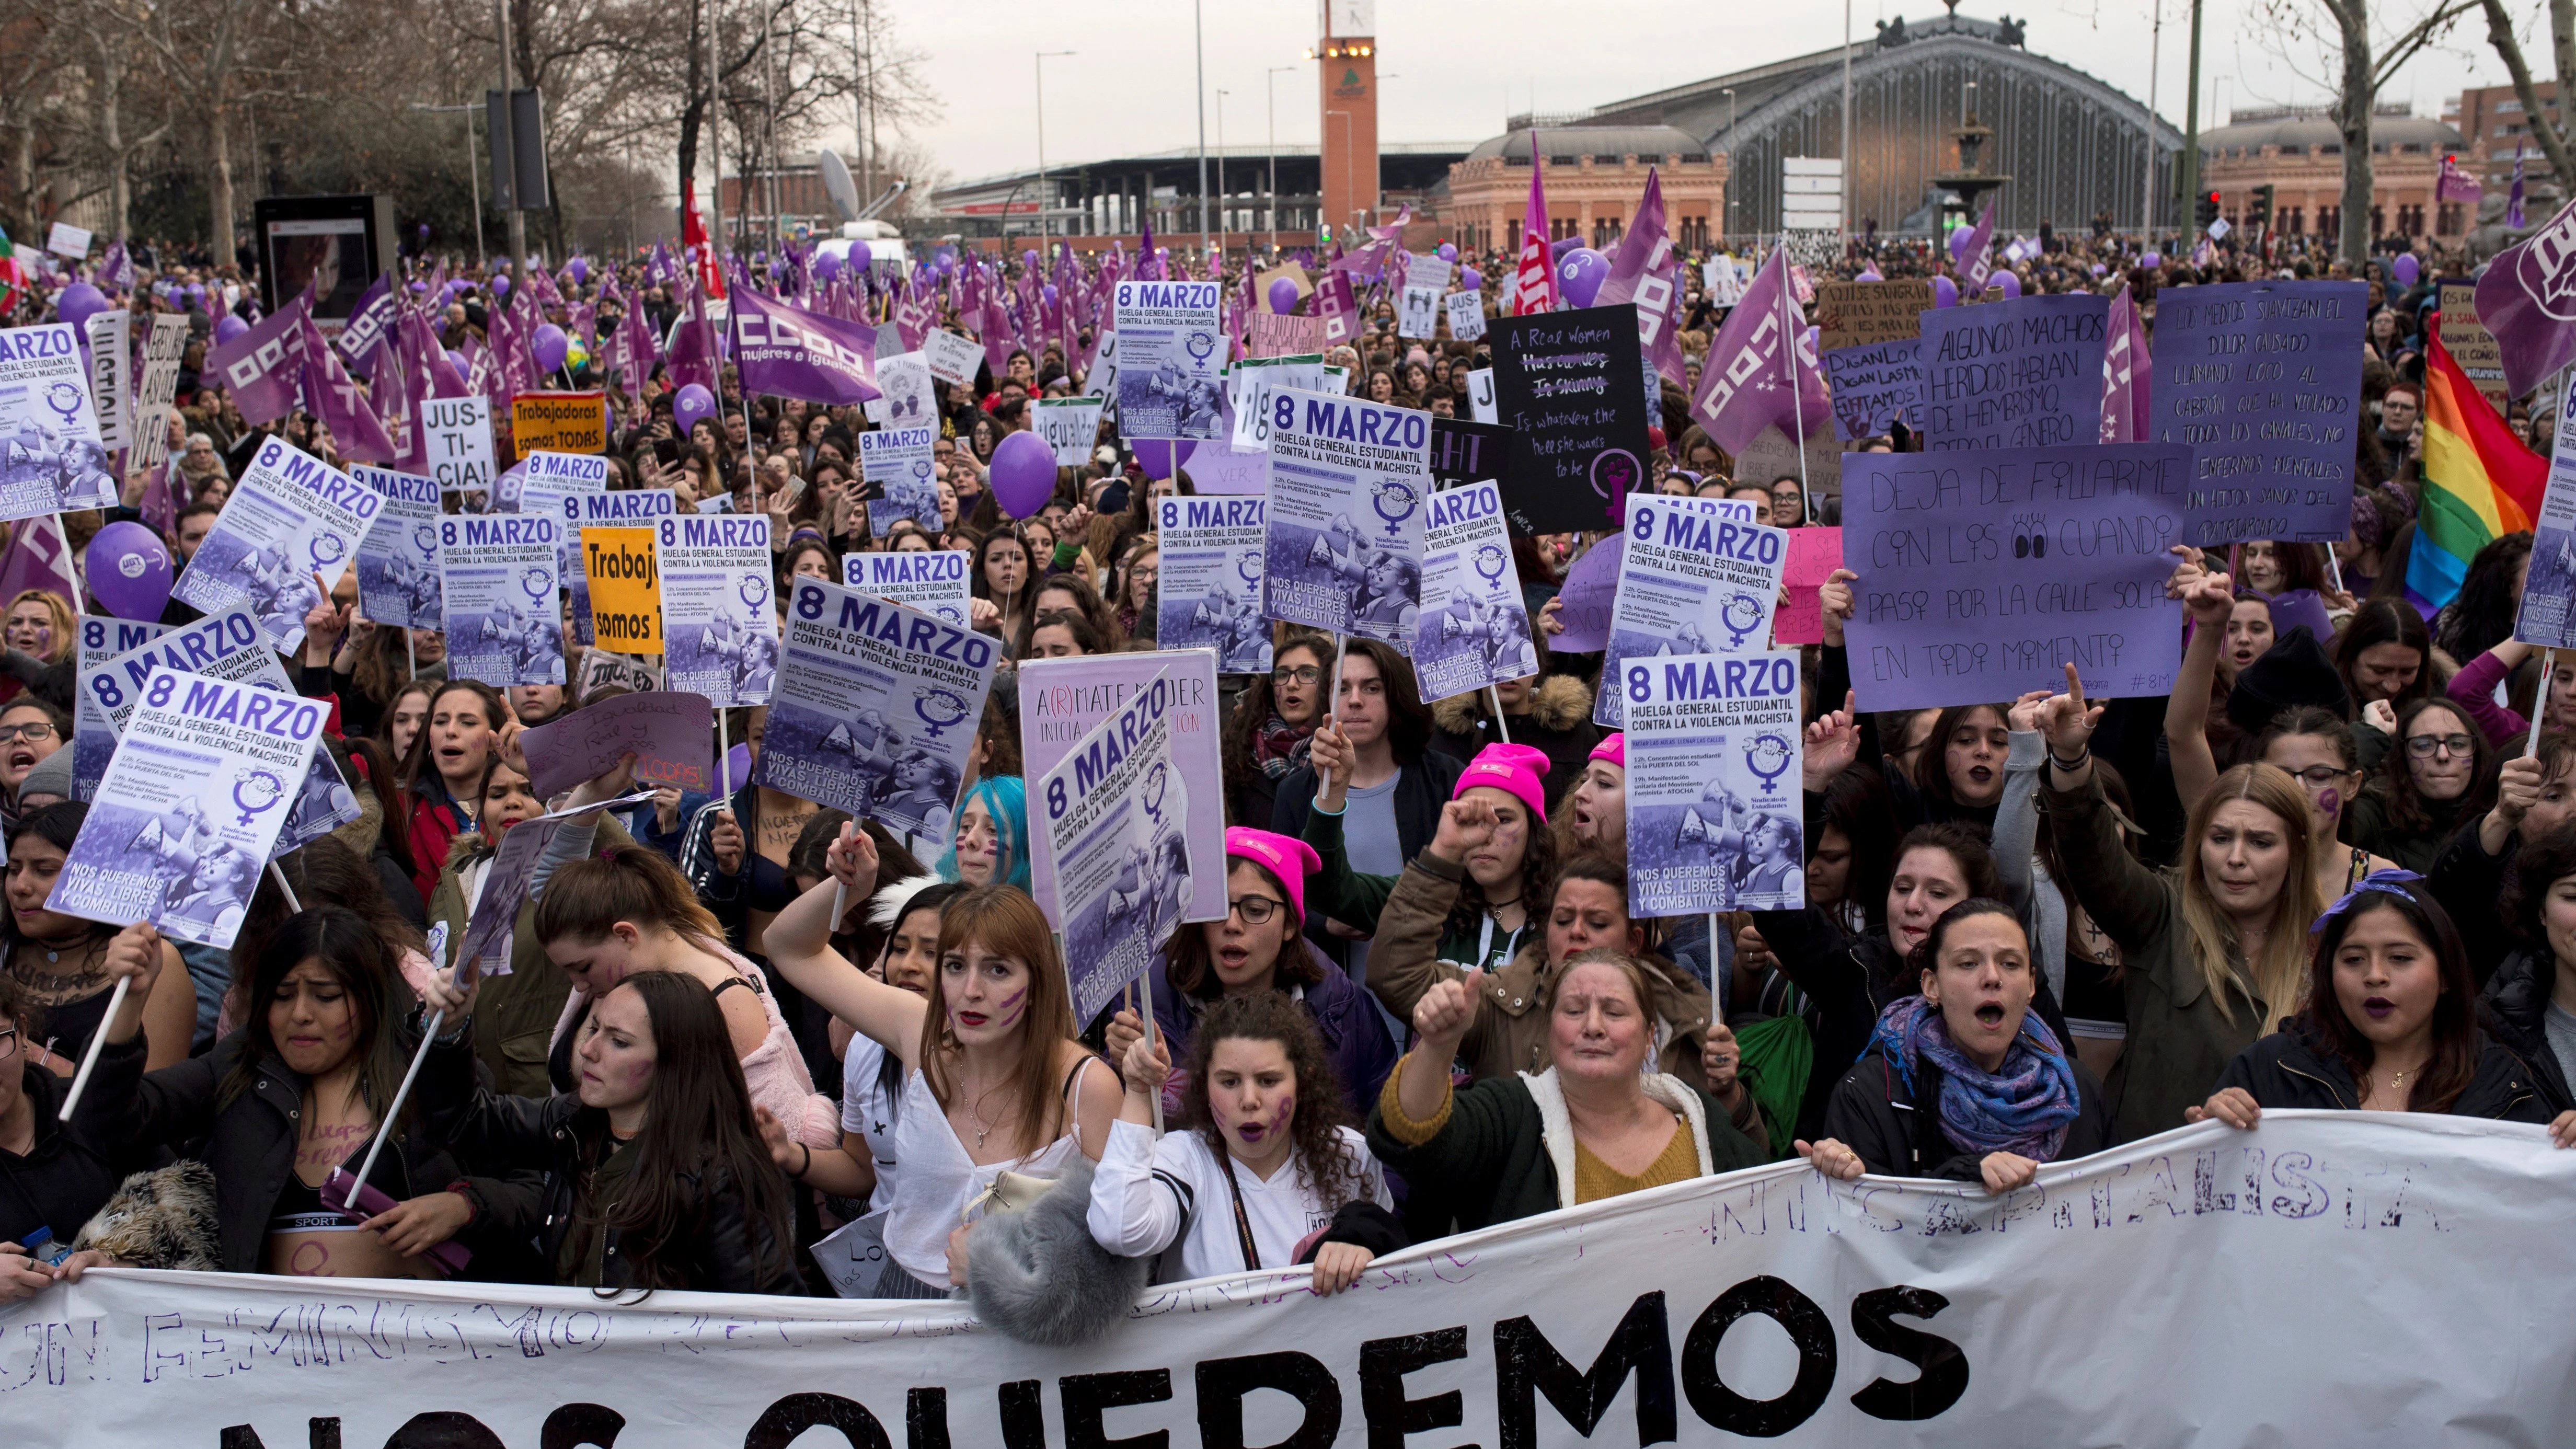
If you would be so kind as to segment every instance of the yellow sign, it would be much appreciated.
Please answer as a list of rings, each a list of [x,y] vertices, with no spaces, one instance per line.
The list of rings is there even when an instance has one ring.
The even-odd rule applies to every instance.
[[[512,438],[520,459],[537,450],[594,455],[607,451],[607,415],[602,391],[517,393],[512,400]]]
[[[581,531],[582,563],[587,582],[596,647],[627,654],[659,654],[664,652],[660,614],[661,597],[654,529],[585,527]]]

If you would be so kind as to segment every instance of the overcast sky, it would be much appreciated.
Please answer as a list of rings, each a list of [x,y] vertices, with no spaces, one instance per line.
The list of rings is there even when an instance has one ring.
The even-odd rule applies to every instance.
[[[1566,112],[1836,45],[1842,37],[1842,8],[1814,0],[1757,9],[1691,0],[1478,0],[1472,4],[1379,0],[1382,141],[1475,141],[1497,133],[1511,111]],[[929,56],[924,74],[946,105],[943,119],[918,131],[955,180],[1026,168],[1038,157],[1032,56],[1043,49],[1080,52],[1046,62],[1046,157],[1051,164],[1196,146],[1192,6],[1182,0],[1116,0],[1116,4],[1007,5],[1008,26],[997,28],[991,5],[897,5],[902,39]],[[1314,63],[1301,59],[1315,32],[1314,0],[1269,4],[1222,0],[1204,6],[1208,144],[1218,142],[1218,90],[1223,89],[1223,139],[1234,147],[1266,142],[1265,68],[1295,66],[1276,77],[1278,140],[1313,144],[1318,128]],[[2267,44],[2259,0],[2207,0],[2204,12],[2204,127],[2212,105],[2225,109],[2322,100],[2330,50],[2316,40]],[[2154,0],[2057,0],[2032,6],[1969,0],[1968,15],[2022,14],[2031,51],[2090,73],[2135,98],[2147,95]],[[2474,12],[2445,48],[2426,52],[2382,94],[2432,116],[2465,85],[2503,84],[2506,77]],[[2189,0],[2166,0],[2158,110],[2178,127],[2182,120]],[[1875,21],[1902,13],[1912,24],[1942,14],[1936,0],[1858,0],[1851,12],[1855,36],[1874,36]],[[2533,0],[2511,0],[2526,19],[2525,44],[2541,33]],[[2374,12],[2419,14],[2421,1],[2379,0]],[[2284,8],[2323,17],[2314,0],[2278,0]],[[2307,56],[2302,77],[2280,58],[2283,51]],[[2545,38],[2532,59],[2547,67]]]

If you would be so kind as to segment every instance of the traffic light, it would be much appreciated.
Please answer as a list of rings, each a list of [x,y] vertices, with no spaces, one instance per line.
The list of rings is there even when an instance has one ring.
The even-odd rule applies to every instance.
[[[2249,228],[2259,231],[2267,228],[2272,218],[2276,187],[2270,183],[2253,188],[2246,220]]]
[[[2214,190],[2199,197],[2196,203],[2195,213],[2197,228],[2204,232],[2220,217],[2220,193]]]

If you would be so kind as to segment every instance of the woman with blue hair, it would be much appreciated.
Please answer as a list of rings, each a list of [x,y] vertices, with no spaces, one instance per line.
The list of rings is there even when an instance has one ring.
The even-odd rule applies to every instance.
[[[949,846],[934,865],[940,880],[979,886],[1003,883],[1027,891],[1031,882],[1025,781],[1018,776],[1003,776],[979,780],[967,793],[956,812]]]

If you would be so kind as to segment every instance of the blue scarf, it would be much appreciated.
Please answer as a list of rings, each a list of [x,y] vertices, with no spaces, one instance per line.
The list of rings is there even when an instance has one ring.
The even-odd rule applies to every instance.
[[[2078,1089],[2073,1067],[2043,1019],[2027,1012],[1999,1072],[1987,1073],[1952,1042],[1939,1010],[1918,994],[1890,1004],[1879,1020],[1870,1043],[1895,1063],[1909,1091],[1914,1089],[1914,1062],[1927,1060],[1944,1074],[1937,1110],[1944,1131],[1952,1141],[1975,1153],[2010,1152],[2042,1163],[2053,1160],[2063,1144],[2069,1123],[2079,1114]]]

